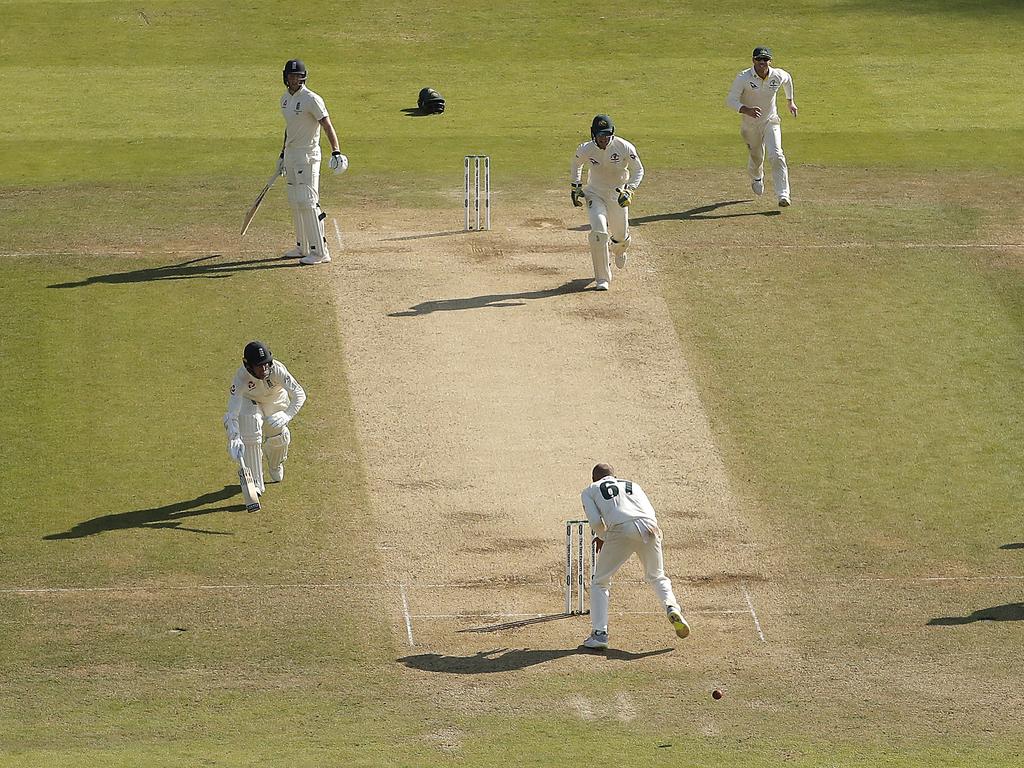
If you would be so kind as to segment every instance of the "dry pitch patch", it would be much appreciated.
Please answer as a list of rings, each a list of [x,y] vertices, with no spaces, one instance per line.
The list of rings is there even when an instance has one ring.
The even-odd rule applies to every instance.
[[[659,262],[671,255],[653,217],[635,228],[629,267],[616,274],[609,294],[588,289],[591,271],[581,216],[538,216],[538,211],[560,211],[560,194],[536,209],[496,209],[492,232],[465,233],[453,212],[359,211],[341,225],[343,244],[330,268],[316,274],[336,289],[355,414],[365,455],[392,630],[399,659],[426,693],[459,709],[498,710],[515,707],[496,690],[535,675],[607,668],[630,674],[666,676],[661,684],[699,697],[712,684],[734,685],[750,718],[780,718],[801,729],[834,728],[851,735],[887,724],[894,738],[950,735],[968,722],[990,732],[1021,726],[1006,659],[986,660],[964,653],[964,635],[936,635],[927,622],[943,613],[935,584],[819,581],[786,570],[784,544],[764,529],[749,500],[733,492],[659,288]],[[666,532],[666,566],[695,630],[690,640],[677,642],[634,565],[624,570],[613,589],[611,626],[614,649],[606,662],[575,650],[590,628],[586,618],[561,618],[564,569],[563,519],[580,517],[578,495],[592,463],[607,460],[648,489]],[[829,624],[836,647],[808,645],[808,628]],[[992,585],[959,586],[982,601]],[[747,201],[737,202],[734,212],[766,209]],[[898,605],[914,605],[913,615],[893,612]],[[640,717],[671,717],[670,713],[641,712]]]
[[[639,237],[626,269],[616,273],[610,293],[590,290],[590,261],[579,217],[546,217],[502,206],[491,232],[463,233],[455,216],[430,212],[372,212],[344,231],[333,265],[316,273],[336,289],[354,409],[367,469],[394,635],[404,663],[428,682],[432,673],[483,674],[526,669],[541,673],[555,665],[588,666],[596,661],[575,651],[590,629],[587,618],[563,618],[564,520],[582,517],[579,494],[595,461],[605,460],[644,486],[654,502],[666,535],[666,567],[694,627],[694,640],[678,641],[634,563],[622,573],[612,597],[612,659],[642,659],[653,668],[690,667],[695,657],[717,654],[714,648],[763,647],[748,603],[772,603],[758,555],[766,536],[734,503],[705,415],[658,288],[656,268]]]

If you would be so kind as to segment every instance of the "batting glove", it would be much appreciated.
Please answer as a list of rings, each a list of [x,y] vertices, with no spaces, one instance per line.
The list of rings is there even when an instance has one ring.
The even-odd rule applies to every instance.
[[[284,161],[283,152],[282,152],[277,162],[276,167],[277,176],[281,176],[285,174],[285,168]]]
[[[627,187],[625,187],[618,190],[619,193],[618,198],[618,204],[624,208],[628,207],[635,191]]]
[[[574,207],[583,207],[584,203],[584,197],[581,183],[571,183],[571,200]]]
[[[269,415],[266,420],[269,427],[273,429],[280,429],[287,425],[291,419],[285,412],[276,412]]]
[[[349,165],[348,158],[339,151],[333,151],[329,162],[329,166],[336,174],[346,171]]]
[[[233,438],[229,440],[228,449],[227,448],[230,457],[236,461],[243,455],[244,447],[242,440],[239,438]]]

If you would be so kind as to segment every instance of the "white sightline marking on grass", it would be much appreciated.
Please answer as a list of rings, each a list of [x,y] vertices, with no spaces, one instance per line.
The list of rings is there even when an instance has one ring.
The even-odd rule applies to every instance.
[[[756,631],[762,643],[767,643],[764,635],[749,592],[746,585],[741,585],[743,594],[753,620]]]
[[[341,231],[336,218],[332,218],[332,222],[334,227],[338,247],[339,251],[343,249],[343,245]]]
[[[414,641],[412,627],[412,617],[410,612],[409,605],[404,585],[400,585],[403,608],[403,612],[406,626],[407,636],[408,643],[410,647],[414,647]]]

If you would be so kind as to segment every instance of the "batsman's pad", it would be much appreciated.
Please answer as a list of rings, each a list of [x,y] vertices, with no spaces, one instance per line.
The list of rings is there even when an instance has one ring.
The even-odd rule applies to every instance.
[[[293,213],[293,218],[296,224],[296,240],[302,243],[306,251],[311,255],[329,254],[325,240],[323,222],[326,216],[319,205],[317,193],[307,184],[290,184],[288,188],[289,198]]]
[[[606,233],[592,231],[589,235],[589,241],[591,250],[594,269],[595,279],[599,280],[610,281],[611,277],[611,271],[609,251],[609,235]]]
[[[418,107],[420,111],[429,114],[440,114],[444,112],[445,108],[445,99],[435,90],[431,88],[424,88],[419,92],[418,99]]]
[[[267,438],[265,442],[265,453],[268,465],[273,468],[281,465],[286,461],[288,453],[288,448],[290,444],[290,431],[285,427],[279,435]]]
[[[245,465],[251,472],[254,484],[258,493],[263,493],[265,489],[263,473],[263,451],[262,444],[258,442],[254,443],[246,442],[244,445],[244,461]]]

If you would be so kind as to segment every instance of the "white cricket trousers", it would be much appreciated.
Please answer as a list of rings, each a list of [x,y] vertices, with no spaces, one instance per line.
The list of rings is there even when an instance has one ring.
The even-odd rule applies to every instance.
[[[772,171],[773,188],[778,198],[790,198],[790,191],[787,162],[782,149],[781,126],[779,118],[775,117],[767,120],[752,120],[744,119],[741,125],[741,135],[749,150],[748,172],[751,180],[763,179],[766,155]]]
[[[589,237],[595,276],[596,280],[611,281],[611,265],[609,247],[609,236],[618,243],[625,243],[629,233],[628,216],[628,209],[618,205],[618,193],[616,189],[597,189],[589,186],[583,191],[587,202],[591,231]]]
[[[626,524],[604,532],[603,545],[599,553],[591,587],[590,608],[593,631],[608,632],[608,624],[610,583],[615,574],[634,553],[638,555],[644,570],[645,581],[651,586],[664,608],[679,607],[673,592],[671,581],[664,575],[664,568],[661,536],[648,535],[646,543],[636,525]]]

